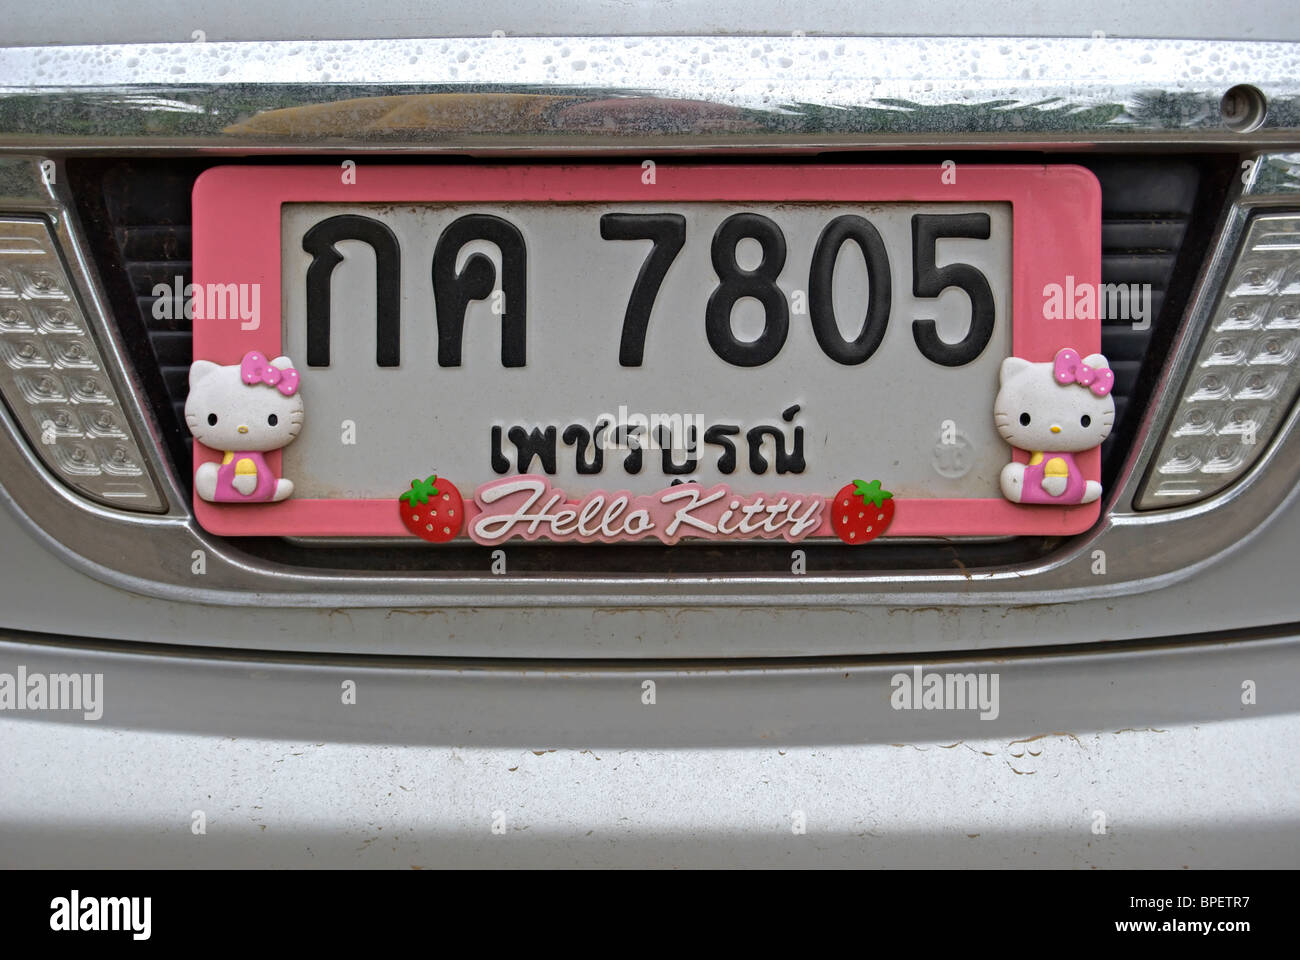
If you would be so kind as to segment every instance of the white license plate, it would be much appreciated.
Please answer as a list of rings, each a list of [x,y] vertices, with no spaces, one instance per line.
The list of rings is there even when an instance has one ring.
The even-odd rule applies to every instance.
[[[1003,468],[1020,458],[992,411],[1004,359],[1014,356],[1045,364],[1062,348],[1096,352],[1101,322],[1094,316],[1057,316],[1046,306],[1052,283],[1081,289],[1099,278],[1099,205],[1092,175],[1074,167],[666,167],[363,167],[357,169],[221,167],[204,174],[195,190],[195,357],[212,378],[192,380],[190,422],[197,438],[196,512],[205,529],[222,534],[408,536],[495,544],[513,538],[589,542],[839,538],[1078,532],[1096,519],[1097,503],[1014,503],[1003,491]],[[1079,450],[1070,467],[1096,481],[1097,451]],[[291,364],[296,380],[291,391],[276,371]]]

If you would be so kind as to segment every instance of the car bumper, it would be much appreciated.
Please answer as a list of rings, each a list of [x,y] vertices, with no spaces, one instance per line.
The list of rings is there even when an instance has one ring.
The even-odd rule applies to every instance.
[[[340,658],[330,662],[9,634],[0,643],[0,673],[101,675],[103,715],[93,722],[77,711],[29,710],[0,713],[0,747],[10,770],[0,800],[0,865],[8,866],[662,866],[1286,867],[1300,862],[1300,776],[1293,744],[1300,733],[1300,633],[1271,631],[1114,647],[1108,652],[1017,653],[982,659],[811,661],[780,666],[649,664],[627,667]],[[899,709],[892,695],[898,675],[916,671],[998,675],[998,711]]]

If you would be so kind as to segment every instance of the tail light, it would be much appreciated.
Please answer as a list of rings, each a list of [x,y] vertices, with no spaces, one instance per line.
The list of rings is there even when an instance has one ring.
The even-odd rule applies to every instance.
[[[1151,509],[1205,499],[1229,485],[1252,466],[1286,418],[1300,390],[1300,214],[1270,214],[1256,217],[1249,226],[1186,382],[1180,401],[1135,504],[1138,509]]]
[[[98,502],[125,509],[160,513],[165,504],[153,481],[66,272],[48,226],[40,219],[0,218],[0,393],[19,425],[48,468],[72,488]]]

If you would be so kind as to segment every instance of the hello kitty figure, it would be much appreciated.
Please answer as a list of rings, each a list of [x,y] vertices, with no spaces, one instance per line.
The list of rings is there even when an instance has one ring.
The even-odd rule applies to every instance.
[[[198,441],[225,454],[220,464],[209,462],[201,464],[196,471],[195,486],[199,496],[206,501],[224,503],[278,502],[292,495],[293,483],[274,474],[263,453],[284,447],[300,433],[305,410],[299,390],[299,376],[288,357],[281,356],[269,361],[260,352],[250,351],[238,365],[225,366],[199,359],[190,366],[190,389],[184,412],[190,431]]]
[[[998,431],[1011,445],[1032,454],[1028,463],[1008,463],[1001,472],[1000,483],[1004,496],[1013,503],[1067,505],[1093,502],[1101,496],[1101,483],[1084,479],[1073,455],[1098,446],[1109,434],[1116,414],[1111,392],[1115,378],[1104,355],[1096,354],[1081,358],[1077,352],[1066,347],[1049,363],[1035,363],[1013,356],[1002,361],[999,390],[993,412]]]

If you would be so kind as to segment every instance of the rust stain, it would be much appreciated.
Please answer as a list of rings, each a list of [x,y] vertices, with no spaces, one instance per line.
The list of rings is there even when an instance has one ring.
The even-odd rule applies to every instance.
[[[952,553],[952,560],[953,564],[961,573],[966,580],[973,581],[973,577],[966,565],[960,558],[955,547],[946,545],[944,549]]]
[[[1142,732],[1165,733],[1169,730],[1147,727],[1149,728],[1122,728],[1113,732],[1116,735],[1126,732]]]
[[[1067,732],[1052,732],[1039,734],[1031,737],[1021,739],[1013,740],[1008,743],[1008,748],[1019,744],[1026,744],[1038,741],[1048,737],[1063,737],[1071,739],[1082,748],[1086,748],[1075,734]]]
[[[447,611],[443,609],[409,608],[391,608],[385,613],[384,620],[391,620],[395,615],[425,618],[431,617],[436,615],[442,617],[445,623],[447,620]]]
[[[1004,607],[1003,618],[1013,613],[1035,613],[1041,611],[1051,611],[1056,612],[1066,605],[1060,602],[1044,602],[1040,603],[1032,603],[1012,605]]]
[[[336,616],[340,616],[345,618],[348,620],[349,626],[354,626],[351,613],[347,608],[333,608],[327,613],[327,617],[330,621]]]

